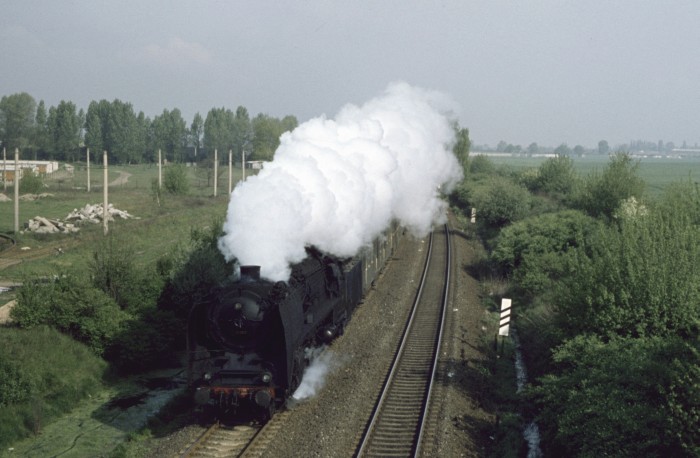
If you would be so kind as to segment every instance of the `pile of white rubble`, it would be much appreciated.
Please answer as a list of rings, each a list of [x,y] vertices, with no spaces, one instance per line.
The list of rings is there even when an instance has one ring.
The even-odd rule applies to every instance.
[[[28,221],[25,225],[25,231],[36,233],[70,233],[79,231],[79,226],[86,223],[101,224],[103,219],[103,204],[87,204],[81,209],[75,209],[63,220],[50,219],[38,216]],[[117,217],[123,219],[130,219],[135,217],[125,211],[114,208],[110,203],[107,210],[108,213],[107,220],[112,221]]]

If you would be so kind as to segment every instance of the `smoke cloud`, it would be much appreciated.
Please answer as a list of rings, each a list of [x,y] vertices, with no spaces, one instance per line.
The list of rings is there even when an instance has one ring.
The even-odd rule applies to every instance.
[[[454,140],[454,132],[447,115],[452,107],[446,95],[397,82],[389,85],[384,94],[360,106],[350,104],[343,107],[333,120],[324,116],[312,119],[282,135],[272,162],[266,163],[260,173],[238,184],[232,193],[219,247],[228,262],[236,257],[241,265],[261,265],[261,277],[274,281],[286,281],[291,273],[290,265],[302,261],[306,255],[304,246],[313,245],[327,253],[342,257],[352,256],[378,236],[395,219],[417,236],[426,236],[434,225],[446,220],[446,204],[440,197],[441,190],[448,192],[463,178],[461,168],[451,150]]]

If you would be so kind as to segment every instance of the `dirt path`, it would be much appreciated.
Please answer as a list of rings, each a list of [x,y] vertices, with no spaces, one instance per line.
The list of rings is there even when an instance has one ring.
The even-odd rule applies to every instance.
[[[124,171],[119,171],[119,176],[108,184],[111,186],[118,186],[123,185],[127,183],[132,174],[129,173]]]

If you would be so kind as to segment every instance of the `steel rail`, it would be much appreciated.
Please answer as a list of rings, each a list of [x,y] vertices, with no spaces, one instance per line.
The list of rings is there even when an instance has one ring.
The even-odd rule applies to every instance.
[[[410,316],[405,327],[401,342],[392,362],[392,366],[382,388],[381,394],[357,449],[356,456],[415,456],[420,450],[419,442],[423,437],[423,425],[427,411],[435,373],[445,315],[448,292],[450,265],[450,252],[449,231],[445,225],[445,265],[437,267],[446,269],[440,276],[443,282],[437,290],[438,277],[433,276],[430,286],[431,297],[426,298],[425,289],[427,279],[432,268],[434,234],[431,235],[425,266]]]

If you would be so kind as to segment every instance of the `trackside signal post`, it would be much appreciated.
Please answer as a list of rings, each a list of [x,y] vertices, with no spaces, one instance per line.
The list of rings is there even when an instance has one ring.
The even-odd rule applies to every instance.
[[[499,336],[508,337],[509,333],[511,314],[512,303],[511,299],[507,298],[502,298],[501,303],[499,325],[499,329],[497,334],[495,338],[495,345],[497,350],[498,344]],[[503,350],[503,339],[501,339],[501,353]]]

